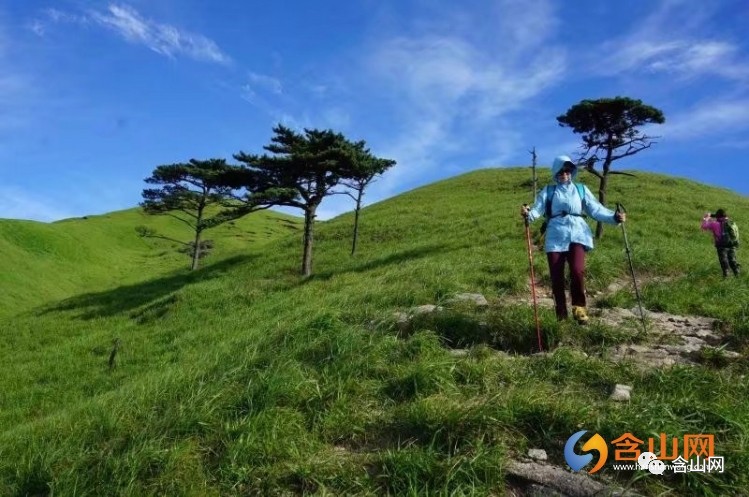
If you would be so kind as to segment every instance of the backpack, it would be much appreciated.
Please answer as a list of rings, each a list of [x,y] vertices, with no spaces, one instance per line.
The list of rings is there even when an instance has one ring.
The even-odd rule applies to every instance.
[[[739,247],[739,237],[738,226],[734,221],[730,220],[726,220],[721,223],[721,236],[718,245],[722,247]]]
[[[547,194],[545,204],[545,219],[539,231],[544,234],[548,226],[549,220],[553,217],[552,212],[552,200],[556,189],[556,185],[546,185],[546,192]],[[572,183],[574,184],[582,202],[582,207],[583,213],[585,206],[585,196],[584,185],[580,183]],[[585,218],[584,214],[570,214],[580,216]]]

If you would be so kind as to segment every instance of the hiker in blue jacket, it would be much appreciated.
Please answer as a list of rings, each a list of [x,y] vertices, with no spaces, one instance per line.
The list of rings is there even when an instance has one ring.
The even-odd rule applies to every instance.
[[[610,211],[601,204],[585,185],[573,183],[578,171],[577,167],[568,156],[561,155],[555,158],[551,172],[556,183],[543,188],[538,194],[532,207],[521,206],[521,216],[526,217],[531,222],[543,216],[548,217],[545,238],[545,251],[547,254],[557,317],[560,321],[568,317],[565,292],[565,261],[569,263],[571,276],[571,298],[573,318],[580,324],[588,323],[584,280],[585,266],[585,253],[593,248],[593,238],[591,229],[583,217],[584,213],[600,222],[615,224],[626,221],[626,213]]]

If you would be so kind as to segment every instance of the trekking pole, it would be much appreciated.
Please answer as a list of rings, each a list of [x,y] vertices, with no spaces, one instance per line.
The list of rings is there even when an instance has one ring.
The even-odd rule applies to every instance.
[[[636,279],[632,261],[631,252],[624,223],[619,223],[622,229],[627,257],[628,258],[629,266],[632,277],[640,315],[644,333],[646,330],[645,314],[643,310],[641,298]],[[624,206],[620,203],[616,203],[616,213],[626,213]]]
[[[527,216],[524,216],[524,220],[527,248],[529,260],[531,285],[533,302],[535,323],[536,328],[539,351],[543,351],[543,348],[538,315],[538,307],[535,283],[535,275],[533,261],[532,248],[529,223]],[[524,203],[524,207],[528,208],[528,205]]]

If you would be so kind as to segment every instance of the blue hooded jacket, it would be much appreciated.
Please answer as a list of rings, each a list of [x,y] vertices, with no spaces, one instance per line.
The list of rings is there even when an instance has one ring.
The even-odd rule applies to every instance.
[[[571,243],[577,243],[583,245],[586,251],[593,249],[593,239],[591,229],[586,221],[582,216],[584,207],[585,213],[597,221],[616,225],[615,213],[601,204],[584,184],[585,204],[581,199],[576,187],[573,183],[578,173],[578,168],[568,156],[561,155],[555,158],[552,168],[552,174],[556,185],[551,204],[552,218],[548,220],[548,224],[545,239],[545,252],[567,252]],[[528,214],[529,223],[544,216],[548,189],[544,187],[538,194],[534,203]],[[557,175],[566,163],[570,163],[573,167],[570,183],[565,185],[558,182]]]

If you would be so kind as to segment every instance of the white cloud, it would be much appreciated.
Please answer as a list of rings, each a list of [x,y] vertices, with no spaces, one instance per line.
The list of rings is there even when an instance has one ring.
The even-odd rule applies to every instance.
[[[44,10],[45,18],[32,21],[29,28],[41,37],[46,33],[47,23],[95,24],[111,30],[129,42],[143,45],[157,53],[168,57],[185,56],[200,61],[224,64],[231,64],[231,58],[221,50],[215,42],[202,35],[188,32],[171,25],[157,22],[144,17],[135,9],[127,5],[110,4],[106,11],[91,11],[86,14],[76,14],[53,9]]]
[[[248,84],[244,84],[241,88],[240,93],[240,97],[253,105],[257,105],[262,106],[264,103],[252,86]]]
[[[514,165],[530,165],[532,161],[532,157],[530,151],[533,147],[532,145],[524,146],[518,150],[520,144],[524,143],[522,133],[517,130],[512,129],[509,123],[501,125],[501,130],[490,134],[490,140],[485,148],[488,152],[485,158],[479,162],[482,167],[488,167],[509,166],[508,161],[518,157],[522,157],[521,162]],[[544,161],[537,146],[538,164]]]
[[[378,155],[395,159],[399,165],[385,175],[377,190],[384,193],[394,191],[405,182],[426,176],[455,167],[459,170],[471,165],[465,164],[450,166],[448,159],[471,147],[482,147],[494,161],[505,161],[521,143],[523,137],[515,132],[511,123],[501,118],[509,113],[521,108],[543,91],[559,82],[565,71],[565,53],[560,49],[542,46],[555,23],[548,8],[536,10],[519,9],[524,17],[536,15],[537,20],[527,24],[546,28],[532,36],[524,29],[517,29],[517,23],[523,20],[509,17],[513,11],[503,12],[505,29],[499,28],[491,35],[504,39],[505,34],[514,41],[499,52],[473,41],[470,33],[429,34],[419,37],[399,37],[379,42],[377,48],[369,59],[369,69],[377,80],[383,83],[382,90],[400,97],[402,129]],[[537,2],[543,7],[547,2]]]
[[[143,18],[134,8],[124,5],[110,5],[107,13],[94,12],[92,16],[95,21],[113,30],[130,42],[143,44],[155,52],[164,55],[172,57],[178,54],[182,54],[197,60],[220,63],[229,63],[231,59],[219,49],[215,42],[201,35],[182,31],[171,25],[163,24]]]
[[[738,47],[728,42],[696,39],[659,40],[642,40],[634,42],[625,41],[619,49],[613,51],[609,64],[604,64],[606,72],[610,74],[636,70],[666,73],[688,78],[710,74],[732,79],[742,79],[749,76],[749,64],[740,60]]]
[[[19,188],[11,186],[0,186],[0,218],[21,219],[44,221],[52,221],[66,218],[71,216],[65,209],[58,207],[39,197],[29,193]]]
[[[351,117],[345,109],[338,107],[327,107],[322,113],[321,117],[324,127],[332,129],[336,131],[342,131],[347,129],[351,123]]]
[[[32,21],[27,24],[27,28],[33,32],[38,36],[43,37],[46,32],[46,25],[41,21],[37,19]]]
[[[475,117],[490,119],[522,106],[525,101],[558,81],[564,70],[565,58],[561,50],[550,49],[542,50],[534,57],[521,63],[515,63],[491,57],[486,51],[456,36],[430,36],[416,39],[400,38],[384,42],[372,58],[372,66],[375,72],[389,83],[395,91],[403,92],[420,109],[441,112],[446,109],[457,114],[469,114]]]
[[[383,197],[402,189],[404,183],[429,174],[436,166],[438,156],[444,153],[446,148],[458,145],[459,141],[456,137],[449,140],[447,127],[446,123],[430,120],[412,124],[409,130],[399,133],[392,144],[377,151],[377,155],[398,161],[396,166],[387,171],[375,188],[375,193],[378,198]]]
[[[749,99],[740,99],[738,100],[716,100],[703,102],[689,111],[674,115],[663,127],[662,135],[667,139],[681,140],[690,139],[722,133],[731,133],[747,129],[749,125]]]
[[[749,63],[735,43],[702,34],[713,13],[708,1],[698,4],[678,0],[663,0],[650,15],[638,23],[638,28],[627,34],[603,44],[600,50],[594,52],[589,63],[595,74],[614,75],[636,71],[652,73],[662,73],[686,79],[707,75],[714,75],[729,79],[744,80],[749,77]]]
[[[550,35],[556,31],[560,25],[559,19],[555,16],[553,3],[544,0],[534,1],[501,0],[495,3],[495,11],[492,20],[496,19],[497,27],[492,25],[490,28],[492,32],[497,34],[497,40],[501,40],[501,47],[511,55],[530,51],[539,47],[543,47]]]
[[[283,96],[283,86],[281,81],[274,77],[258,73],[250,72],[247,77],[249,81],[241,86],[240,93],[241,98],[267,113],[274,116],[280,112],[276,100]]]
[[[63,22],[69,22],[84,23],[88,22],[87,18],[84,16],[61,11],[57,9],[53,8],[49,8],[44,10],[45,15],[52,21],[56,23]]]
[[[271,76],[250,72],[248,77],[250,82],[250,86],[259,87],[271,92],[271,93],[279,95],[283,93],[283,87],[280,80]]]

